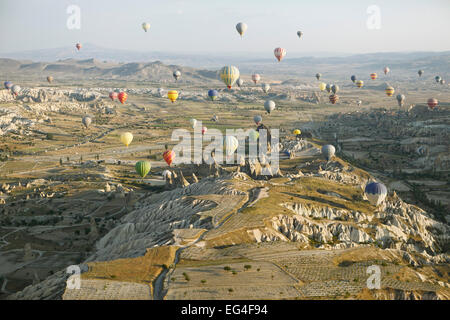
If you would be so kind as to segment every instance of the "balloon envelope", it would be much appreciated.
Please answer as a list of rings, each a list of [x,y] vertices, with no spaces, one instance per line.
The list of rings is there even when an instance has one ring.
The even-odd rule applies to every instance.
[[[4,84],[5,89],[9,89],[7,90],[11,89],[11,88],[13,85],[14,84],[10,81],[5,81]]]
[[[236,83],[238,86],[239,87],[241,87],[243,85],[244,81],[240,78],[239,78]]]
[[[266,93],[270,90],[270,85],[266,83],[265,82],[262,86],[263,91]]]
[[[326,84],[322,82],[320,83],[319,84],[319,88],[322,92],[323,91],[326,89]]]
[[[170,99],[173,104],[177,99],[178,97],[178,92],[175,90],[170,90],[169,92],[168,90],[168,95],[169,101]]]
[[[381,203],[383,202],[386,197],[387,193],[387,189],[385,185],[381,183],[373,182],[368,184],[367,184],[365,188],[365,192],[366,196],[371,204],[375,206],[377,206]]]
[[[84,116],[82,119],[82,122],[86,129],[87,128],[90,126],[90,125],[92,121],[92,118],[88,116]]]
[[[190,119],[190,123],[192,128],[196,128],[195,127],[197,123],[197,120],[195,119]]]
[[[242,37],[245,32],[246,31],[248,27],[246,23],[241,22],[236,25],[236,29],[237,31],[240,35]]]
[[[286,54],[286,50],[282,48],[279,47],[274,49],[274,54],[277,59],[279,62],[284,58]]]
[[[144,22],[143,24],[142,22],[142,27],[145,32],[147,32],[149,30],[150,26],[150,24],[146,22]]]
[[[133,138],[133,134],[129,132],[125,132],[120,135],[120,140],[124,145],[128,147],[131,142],[132,142]]]
[[[270,114],[275,108],[276,107],[275,102],[271,100],[267,100],[264,104],[264,107],[266,111]]]
[[[224,140],[225,151],[227,156],[229,156],[233,154],[236,150],[238,147],[239,143],[237,138],[233,136],[226,136]]]
[[[176,79],[174,80],[178,80],[181,76],[181,72],[178,70],[177,70],[173,72],[173,77]]]
[[[262,117],[259,115],[255,115],[253,119],[256,124],[260,123],[261,121],[262,123]]]
[[[258,140],[259,136],[259,132],[255,130],[251,129],[253,130],[250,130],[248,136],[249,134],[249,140],[253,142],[256,142]]]
[[[216,99],[218,95],[218,91],[213,89],[208,91],[208,96],[209,96],[211,100],[215,100]]]
[[[253,82],[256,84],[260,79],[261,78],[259,74],[253,74],[252,77]]]
[[[151,166],[151,165],[149,161],[138,161],[135,166],[135,169],[138,174],[143,178],[150,172]]]
[[[332,145],[324,145],[321,150],[322,155],[324,156],[327,161],[328,161],[334,156],[335,152],[335,147]]]
[[[126,101],[128,96],[126,92],[120,92],[118,95],[118,99],[123,105]]]
[[[220,74],[220,79],[226,84],[229,89],[231,89],[231,88],[240,76],[240,74],[238,68],[230,65],[231,66],[226,66],[221,69]]]
[[[166,150],[163,154],[163,158],[170,167],[175,157],[175,152],[172,150]]]

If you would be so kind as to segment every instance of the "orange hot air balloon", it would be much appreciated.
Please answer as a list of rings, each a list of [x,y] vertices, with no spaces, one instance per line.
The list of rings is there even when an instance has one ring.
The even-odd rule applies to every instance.
[[[109,98],[113,101],[118,98],[118,93],[116,92],[110,92],[109,94]]]
[[[175,152],[172,150],[167,150],[163,153],[163,157],[166,162],[170,167],[175,157]]]
[[[434,109],[438,104],[438,100],[434,98],[429,98],[431,99],[428,99],[427,103],[430,109]]]
[[[80,50],[82,46],[79,42],[78,44],[77,42],[76,47],[79,51]]]
[[[375,73],[371,73],[370,76],[372,80],[376,80],[377,78],[377,74]]]
[[[329,99],[332,104],[334,104],[339,100],[339,96],[335,94],[333,94],[329,96]]]
[[[118,95],[118,99],[123,105],[124,103],[127,99],[128,96],[127,93],[123,92],[120,92]]]

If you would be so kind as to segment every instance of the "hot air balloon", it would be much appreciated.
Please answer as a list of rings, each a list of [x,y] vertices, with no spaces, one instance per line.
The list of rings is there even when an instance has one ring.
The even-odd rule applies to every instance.
[[[329,96],[329,99],[332,104],[334,104],[339,100],[339,96],[335,94],[333,94]]]
[[[393,95],[395,91],[393,87],[391,86],[387,86],[385,90],[386,95],[390,97],[393,96]]]
[[[283,59],[286,54],[286,50],[282,48],[279,47],[274,49],[274,54],[275,56],[279,62]]]
[[[326,84],[326,91],[329,93],[331,93],[331,89],[332,85],[330,84]]]
[[[416,149],[416,153],[421,156],[422,156],[426,154],[426,148],[424,146],[420,146]]]
[[[438,100],[434,98],[429,98],[431,99],[428,99],[427,103],[430,109],[434,109],[438,104]]]
[[[120,140],[127,148],[132,141],[133,139],[133,134],[129,132],[125,132],[120,135]]]
[[[253,74],[252,77],[253,82],[256,84],[260,79],[261,78],[259,74]]]
[[[325,83],[321,82],[320,84],[319,82],[319,88],[322,92],[323,91],[325,90],[327,85]]]
[[[162,175],[165,180],[170,179],[168,178],[172,176],[172,173],[168,170],[164,170],[162,173]]]
[[[377,74],[375,73],[371,73],[370,76],[372,80],[376,80],[377,78]]]
[[[123,105],[126,101],[128,96],[126,92],[120,92],[118,95],[118,99]]]
[[[259,115],[255,115],[253,118],[254,121],[257,125],[262,122],[262,117]]]
[[[418,74],[420,78],[424,72],[423,70],[418,70]]]
[[[401,107],[402,106],[405,99],[405,96],[403,94],[399,94],[396,96],[397,102],[398,100],[398,105]]]
[[[218,91],[213,89],[208,91],[208,95],[209,97],[212,101],[216,99],[218,95]]]
[[[276,106],[274,101],[270,100],[266,100],[264,104],[264,107],[268,114],[269,112],[269,114],[275,109],[275,105]]]
[[[300,135],[301,133],[302,132],[298,129],[295,129],[293,132],[294,135]]]
[[[438,84],[442,78],[440,76],[436,76],[435,79],[435,80]]]
[[[355,82],[357,87],[359,88],[363,87],[364,83],[362,80],[358,80]]]
[[[85,127],[87,129],[90,125],[92,121],[92,118],[89,116],[84,116],[82,119],[82,123]]]
[[[190,123],[192,128],[195,128],[197,123],[197,120],[195,119],[190,119]]]
[[[321,148],[321,152],[322,154],[328,162],[334,155],[335,153],[335,147],[332,145],[325,145]]]
[[[297,31],[297,35],[300,39],[302,37],[303,33],[302,31]]]
[[[319,80],[320,80],[321,74],[319,73],[316,74],[316,79]]]
[[[365,194],[367,198],[372,205],[377,206],[383,202],[387,195],[387,189],[385,185],[381,183],[373,182],[370,183],[365,186]]]
[[[169,100],[173,103],[177,100],[178,96],[178,92],[175,90],[171,90],[169,91],[168,92],[168,96]]]
[[[15,86],[14,84],[11,88],[11,93],[12,91],[13,95],[17,97],[20,91],[21,91],[21,87],[20,86],[15,84]]]
[[[168,150],[167,148],[163,154],[163,158],[170,167],[175,157],[175,152],[172,150]]]
[[[143,178],[150,172],[151,166],[150,162],[148,161],[138,161],[135,166],[135,169],[138,174]]]
[[[145,32],[147,32],[149,30],[150,26],[150,24],[146,22],[144,22],[143,24],[142,22],[142,27]]]
[[[355,75],[353,75],[352,74],[351,79],[354,84],[356,80],[357,79]]]
[[[118,98],[118,93],[113,91],[109,93],[109,98],[113,101]]]
[[[360,107],[362,103],[362,101],[360,100],[357,101],[357,106]]]
[[[78,50],[80,50],[82,46],[80,43],[78,43],[75,45]]]
[[[249,138],[249,141],[254,142],[256,142],[258,140],[259,136],[259,132],[256,130],[251,129],[251,131],[250,129],[248,134]]]
[[[207,127],[203,126],[201,132],[203,136],[207,131]]]
[[[339,86],[337,85],[332,85],[331,90],[335,95],[339,90]]]
[[[236,150],[238,147],[239,143],[237,138],[233,136],[227,136],[224,138],[224,142],[225,152],[227,156],[231,156]]]
[[[214,116],[210,119],[213,120],[211,121],[218,122],[219,119],[217,115],[213,115]]]
[[[445,84],[445,80],[443,79],[441,79],[439,83],[442,85]]]
[[[221,69],[220,74],[220,79],[227,85],[228,89],[231,89],[232,85],[236,82],[240,75],[238,68],[230,65],[231,66],[226,66]]]
[[[244,81],[240,78],[239,78],[236,83],[238,86],[239,87],[241,87],[243,85]]]
[[[47,80],[49,83],[53,83],[52,82],[54,78],[51,76],[47,76]]]
[[[178,70],[177,70],[173,72],[173,77],[174,77],[176,81],[181,77],[181,72]]]
[[[13,85],[14,84],[10,81],[5,81],[4,84],[5,89],[10,90]]]
[[[385,75],[388,75],[386,74],[390,72],[390,68],[386,66],[383,70]]]
[[[247,24],[241,22],[237,24],[236,27],[237,32],[240,34],[240,35],[242,39],[243,35],[247,29]]]
[[[269,93],[268,92],[270,89],[270,85],[266,83],[265,83],[263,84],[262,85],[262,89],[265,93]]]
[[[164,96],[164,89],[162,88],[158,88],[158,90],[157,91],[159,96],[162,97]]]

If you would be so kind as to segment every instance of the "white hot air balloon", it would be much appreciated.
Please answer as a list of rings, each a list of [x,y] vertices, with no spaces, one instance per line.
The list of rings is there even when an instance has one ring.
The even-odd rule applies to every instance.
[[[147,32],[149,30],[150,26],[150,24],[146,22],[144,22],[143,24],[142,22],[142,27],[145,32]]]
[[[195,119],[190,119],[190,123],[192,128],[195,128],[197,123],[197,120]]]

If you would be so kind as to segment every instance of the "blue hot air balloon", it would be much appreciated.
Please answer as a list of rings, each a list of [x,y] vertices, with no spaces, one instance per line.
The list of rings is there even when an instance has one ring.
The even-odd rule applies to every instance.
[[[214,89],[212,89],[208,91],[208,95],[209,97],[212,101],[216,99],[218,95],[218,91]]]
[[[355,77],[357,76],[353,75],[351,77],[352,82],[355,82],[357,78]]]
[[[381,183],[376,182],[372,182],[368,184],[367,184],[365,188],[365,193],[367,198],[372,205],[377,206],[381,203],[383,202],[387,195],[387,189],[385,185]]]
[[[11,88],[13,85],[14,84],[10,81],[6,81],[4,82],[4,86],[7,90],[11,89]]]

